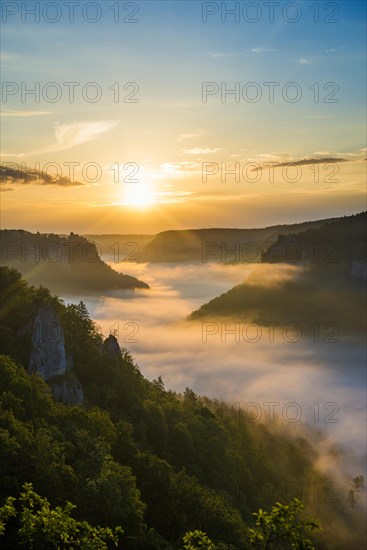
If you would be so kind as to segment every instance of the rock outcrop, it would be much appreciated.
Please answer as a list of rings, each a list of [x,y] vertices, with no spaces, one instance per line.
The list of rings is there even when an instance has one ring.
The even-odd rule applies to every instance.
[[[28,371],[32,374],[38,373],[50,386],[54,399],[69,404],[80,404],[83,400],[83,389],[77,377],[72,371],[72,359],[66,356],[64,335],[63,330],[57,315],[53,307],[48,302],[44,302],[39,305],[35,319],[32,335],[32,349],[29,362]]]
[[[69,404],[73,405],[80,404],[83,400],[83,390],[79,380],[73,373],[69,373],[62,377],[54,379],[50,384],[53,397],[56,401],[60,401]]]
[[[121,357],[121,350],[117,340],[116,337],[111,334],[104,340],[103,345],[104,351],[109,355],[115,357]]]
[[[39,306],[34,323],[32,338],[32,350],[28,369],[30,373],[39,373],[45,381],[66,373],[67,363],[63,331],[55,311],[50,304],[45,302]]]

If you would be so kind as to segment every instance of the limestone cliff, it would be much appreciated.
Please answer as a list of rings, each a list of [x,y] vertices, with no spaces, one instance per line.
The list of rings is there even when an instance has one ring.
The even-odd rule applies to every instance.
[[[63,330],[57,315],[53,307],[48,302],[43,302],[38,307],[34,323],[32,335],[32,349],[29,362],[28,371],[33,374],[38,373],[49,385],[55,399],[70,404],[80,404],[83,400],[83,389],[78,379],[72,371],[72,359],[66,356],[64,335]]]
[[[64,334],[56,313],[50,304],[45,302],[40,305],[35,318],[32,336],[32,350],[29,363],[29,373],[39,373],[45,381],[66,373],[67,363],[65,349]]]

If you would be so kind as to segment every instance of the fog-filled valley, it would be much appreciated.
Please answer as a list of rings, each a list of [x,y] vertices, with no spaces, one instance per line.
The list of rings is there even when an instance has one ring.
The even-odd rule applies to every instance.
[[[355,449],[362,459],[365,450],[364,435],[366,429],[364,384],[366,379],[364,336],[343,332],[342,322],[336,333],[322,323],[317,334],[314,330],[297,333],[292,325],[285,333],[286,323],[277,322],[276,314],[271,317],[272,322],[266,326],[233,317],[225,318],[215,317],[209,321],[189,321],[188,317],[198,306],[248,278],[259,267],[238,265],[226,266],[218,264],[141,264],[121,262],[109,264],[116,269],[126,271],[147,282],[151,290],[105,297],[94,300],[87,296],[83,298],[92,316],[101,327],[104,334],[116,334],[121,345],[131,350],[145,376],[151,379],[161,376],[167,387],[179,392],[189,387],[199,394],[226,400],[242,407],[249,403],[258,403],[247,411],[250,418],[265,417],[270,405],[263,405],[269,402],[279,403],[273,410],[281,416],[281,409],[285,404],[293,402],[299,404],[301,411],[290,411],[289,418],[296,418],[301,413],[300,420],[307,421],[317,429],[335,437],[339,442]],[[271,278],[279,280],[297,276],[297,268],[280,266],[275,271],[273,265]],[[315,416],[314,402],[319,404],[320,414]]]
[[[187,540],[209,536],[219,550],[256,548],[274,535],[263,533],[260,520],[254,524],[252,517],[257,507],[265,508],[283,548],[289,548],[294,536],[305,547],[360,550],[363,539],[363,519],[366,509],[364,474],[366,463],[365,338],[364,289],[364,235],[359,231],[366,214],[299,228],[299,233],[275,234],[256,261],[236,261],[237,251],[229,240],[224,243],[235,256],[228,262],[220,256],[179,262],[131,261],[131,253],[155,241],[151,236],[103,236],[92,241],[78,236],[36,235],[20,231],[2,232],[1,350],[3,426],[13,442],[2,447],[7,472],[1,492],[5,496],[23,482],[22,505],[46,497],[54,504],[55,485],[80,509],[80,518],[88,521],[83,537],[99,537],[98,547],[177,549]],[[310,242],[328,247],[330,230],[336,235],[337,258],[310,256]],[[23,433],[28,433],[27,453],[32,457],[41,451],[49,464],[35,470],[21,452]],[[297,523],[304,506],[306,514],[321,521],[322,532],[317,522]],[[11,547],[15,527],[7,523],[6,547]],[[296,261],[283,257],[290,247],[300,249]],[[283,514],[288,527],[276,527],[278,514]],[[11,499],[1,513],[16,514]],[[43,515],[48,515],[48,502],[39,500]],[[193,241],[183,237],[189,251]],[[207,243],[198,240],[201,248],[207,250]],[[44,412],[40,404],[44,399],[48,403]],[[115,247],[125,251],[123,260]],[[73,414],[82,415],[74,425]],[[228,234],[218,229],[218,238]],[[118,530],[102,531],[107,526]],[[26,397],[25,387],[33,398]]]

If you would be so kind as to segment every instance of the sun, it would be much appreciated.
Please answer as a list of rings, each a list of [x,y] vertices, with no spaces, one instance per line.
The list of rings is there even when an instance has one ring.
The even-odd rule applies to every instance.
[[[135,183],[129,183],[125,184],[123,194],[123,203],[129,206],[137,208],[146,208],[152,205],[154,201],[154,196],[152,187],[149,183],[137,182]]]

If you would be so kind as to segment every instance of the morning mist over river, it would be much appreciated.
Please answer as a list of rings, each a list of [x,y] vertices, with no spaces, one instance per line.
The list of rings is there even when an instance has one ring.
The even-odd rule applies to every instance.
[[[187,317],[203,303],[226,291],[234,285],[244,282],[250,273],[260,268],[253,265],[224,265],[216,263],[154,264],[110,261],[109,265],[118,271],[129,273],[149,284],[150,290],[120,291],[114,296],[102,296],[97,299],[86,296],[79,296],[86,304],[92,317],[100,326],[104,335],[115,334],[121,346],[131,351],[143,374],[150,379],[161,377],[167,389],[182,392],[189,387],[199,394],[215,397],[235,404],[235,412],[224,410],[223,414],[231,415],[240,420],[243,413],[252,422],[275,422],[275,416],[295,429],[303,422],[350,448],[361,458],[365,455],[366,407],[364,386],[366,381],[364,339],[343,334],[342,327],[334,335],[325,325],[309,334],[299,324],[297,332],[295,327],[278,324],[273,329],[270,320],[277,317],[269,316],[269,325],[265,326],[231,319],[197,322],[187,321]],[[280,279],[285,274],[278,268]],[[272,278],[276,276],[272,265]],[[75,298],[65,298],[73,302]]]

